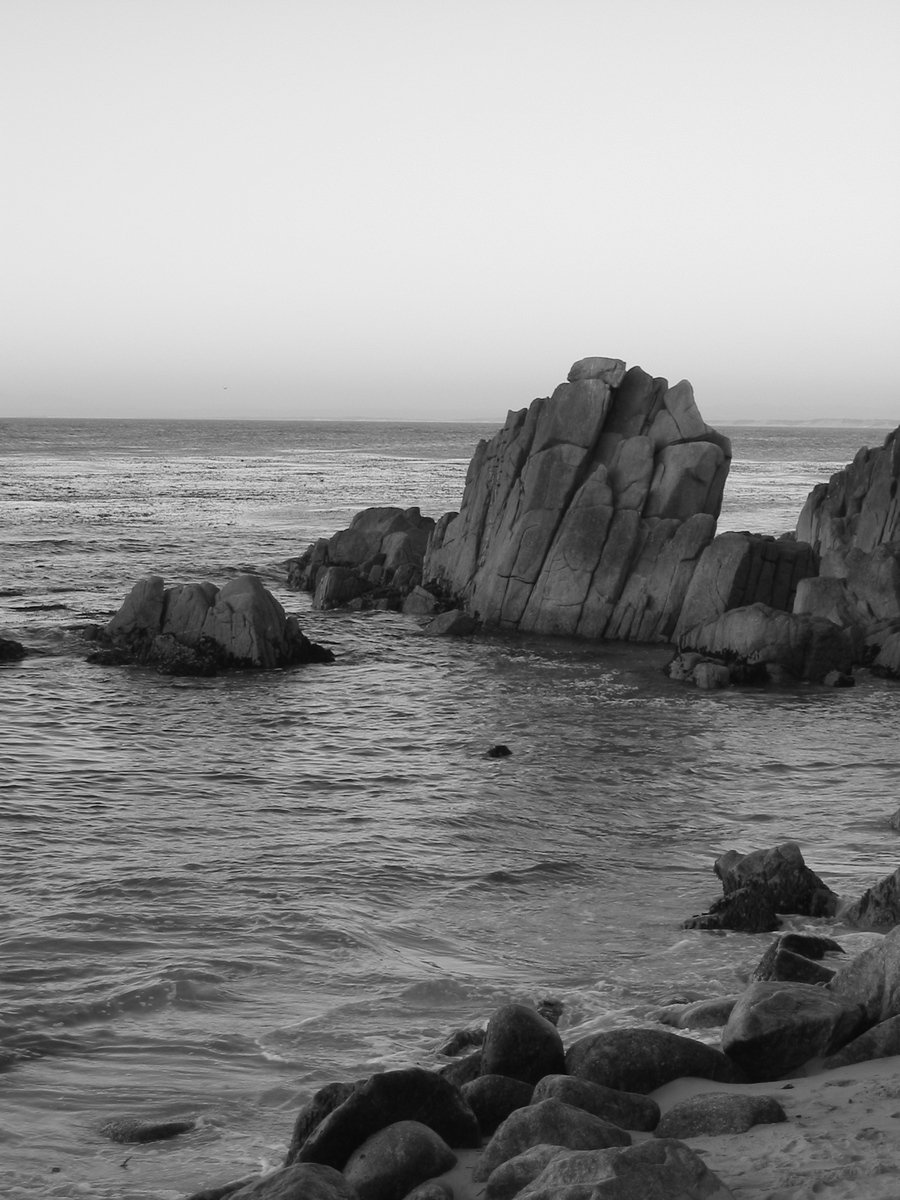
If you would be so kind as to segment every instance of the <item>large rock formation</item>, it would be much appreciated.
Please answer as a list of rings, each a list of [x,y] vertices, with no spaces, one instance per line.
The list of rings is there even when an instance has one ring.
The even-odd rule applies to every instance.
[[[697,559],[713,537],[731,457],[730,441],[703,423],[687,380],[674,386],[615,359],[589,358],[576,363],[551,398],[534,401],[529,408],[510,414],[503,429],[490,441],[480,443],[470,466],[460,511],[438,521],[422,566],[425,585],[454,600],[489,625],[535,632],[646,641],[670,639]]]
[[[883,446],[875,449],[861,448],[852,463],[832,476],[829,482],[816,485],[806,501],[797,525],[797,538],[811,543],[820,554],[835,552],[845,556],[852,549],[868,552],[885,543],[900,542],[900,500],[897,493],[900,480],[900,428],[888,435]]]
[[[247,574],[236,577],[220,589],[208,582],[166,587],[162,576],[150,576],[138,581],[112,620],[103,628],[94,630],[94,636],[105,648],[91,655],[89,660],[104,663],[134,662],[151,665],[169,674],[214,674],[219,668],[276,668],[306,662],[333,662],[332,652],[309,641],[302,633],[295,617],[287,616],[278,600],[265,588],[257,576]]]

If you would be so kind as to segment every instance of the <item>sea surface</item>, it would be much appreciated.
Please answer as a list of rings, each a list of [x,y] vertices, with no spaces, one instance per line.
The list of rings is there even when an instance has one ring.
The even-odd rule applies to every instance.
[[[495,425],[375,423],[0,420],[0,631],[39,651],[20,663],[0,664],[0,1195],[7,1199],[166,1200],[280,1163],[299,1107],[320,1084],[411,1063],[436,1065],[444,1038],[510,1000],[560,999],[563,1037],[648,1019],[660,1004],[739,990],[770,938],[682,931],[678,925],[719,895],[713,857],[796,839],[810,865],[838,892],[852,897],[900,863],[900,837],[887,823],[897,805],[900,686],[861,675],[855,689],[796,688],[698,693],[664,677],[667,649],[493,635],[458,641],[423,638],[419,620],[388,613],[320,613],[284,586],[286,560],[369,504],[415,505],[434,517],[458,506],[471,453]],[[219,583],[255,570],[312,637],[334,648],[335,664],[204,679],[165,678],[147,670],[88,665],[79,626],[108,619],[141,575]],[[886,428],[733,427],[735,457],[719,529],[792,530],[808,490],[886,434]],[[107,1119],[196,1118],[197,1130],[168,1142],[122,1147],[99,1133]],[[498,741],[513,750],[506,760],[484,755]],[[848,948],[863,937],[835,928]]]

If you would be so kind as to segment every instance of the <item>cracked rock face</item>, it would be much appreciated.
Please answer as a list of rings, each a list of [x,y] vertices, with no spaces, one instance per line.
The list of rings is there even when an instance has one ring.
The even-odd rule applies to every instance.
[[[454,598],[486,624],[531,632],[637,641],[666,641],[671,637],[697,559],[713,537],[731,457],[730,441],[702,421],[687,380],[673,386],[617,359],[589,358],[576,363],[553,395],[509,416],[505,425],[492,440],[480,443],[470,466],[460,512],[438,522],[424,562],[424,581]]]

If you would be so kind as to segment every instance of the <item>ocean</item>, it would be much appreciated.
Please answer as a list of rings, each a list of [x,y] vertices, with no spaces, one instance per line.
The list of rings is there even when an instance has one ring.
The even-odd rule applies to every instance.
[[[0,420],[0,631],[39,652],[0,668],[0,1194],[8,1199],[168,1200],[281,1162],[298,1107],[323,1083],[407,1064],[435,1065],[445,1037],[511,1000],[559,999],[563,1037],[647,1020],[661,1003],[738,991],[770,938],[681,930],[721,892],[711,866],[718,853],[798,840],[807,862],[839,893],[852,896],[898,866],[900,837],[887,823],[897,806],[899,686],[861,674],[854,689],[802,687],[700,693],[665,678],[666,648],[491,635],[456,641],[423,638],[419,619],[390,613],[312,612],[307,596],[286,591],[284,562],[370,504],[416,505],[433,517],[458,506],[469,457],[495,424]],[[334,649],[334,664],[197,679],[87,664],[79,626],[108,619],[139,576],[221,583],[243,571],[256,570],[310,637]],[[886,434],[886,428],[728,426],[735,455],[719,529],[792,530],[808,490]],[[197,1129],[166,1143],[118,1146],[99,1133],[104,1121],[117,1117],[196,1119]],[[848,948],[867,938],[826,924]],[[506,760],[485,757],[498,741],[513,751]]]

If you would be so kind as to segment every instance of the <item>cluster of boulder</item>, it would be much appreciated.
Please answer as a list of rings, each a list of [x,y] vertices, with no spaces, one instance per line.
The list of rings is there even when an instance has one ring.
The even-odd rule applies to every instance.
[[[731,456],[729,440],[703,422],[687,380],[673,386],[617,359],[589,358],[577,362],[553,395],[512,414],[495,437],[478,445],[470,465],[460,509],[433,522],[415,510],[371,509],[357,515],[349,529],[316,543],[289,564],[288,585],[313,592],[315,606],[394,607],[415,614],[452,613],[438,631],[469,632],[475,621],[488,627],[598,639],[674,642],[677,649],[669,674],[707,689],[735,683],[800,680],[850,685],[854,665],[868,665],[881,674],[900,678],[900,429],[879,450],[862,449],[849,467],[812,491],[795,531],[778,538],[747,532],[715,533]]]
[[[850,960],[834,939],[799,933],[778,933],[740,994],[663,1007],[641,1025],[580,1036],[566,1047],[555,1024],[562,1006],[552,1002],[537,1009],[513,1003],[496,1010],[483,1029],[460,1031],[440,1052],[455,1057],[437,1070],[414,1067],[378,1073],[363,1081],[330,1083],[317,1091],[297,1116],[285,1164],[270,1175],[197,1192],[190,1200],[306,1200],[453,1200],[454,1171],[461,1153],[468,1153],[472,1183],[487,1200],[634,1200],[651,1195],[686,1200],[734,1195],[683,1139],[745,1132],[754,1125],[788,1120],[778,1098],[745,1086],[900,1053],[900,931],[900,926]],[[798,900],[816,913],[835,911],[834,894],[799,860],[790,845],[756,857],[733,855],[716,867],[723,878],[747,888],[749,879],[762,881],[784,904]],[[723,1087],[676,1102],[663,1116],[652,1094],[669,1082],[689,1077],[713,1081]],[[718,1047],[691,1034],[721,1026]]]
[[[133,663],[152,666],[163,673],[182,675],[213,675],[221,669],[247,668],[270,669],[304,663],[333,661],[333,652],[305,638],[294,616],[287,616],[281,604],[254,574],[239,575],[221,588],[207,582],[166,587],[162,576],[149,576],[137,582],[114,617],[105,626],[92,628],[88,633],[101,646],[88,657],[91,662],[110,665]]]

